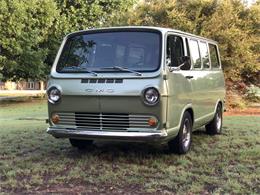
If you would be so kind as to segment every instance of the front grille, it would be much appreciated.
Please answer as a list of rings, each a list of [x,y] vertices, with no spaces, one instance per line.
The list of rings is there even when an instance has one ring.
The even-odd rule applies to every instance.
[[[60,120],[58,124],[55,125],[62,126],[72,126],[74,127],[95,130],[134,130],[140,128],[147,128],[151,129],[152,128],[148,125],[148,121],[151,116],[143,115],[118,114],[110,113],[92,113],[78,112],[72,113],[65,112],[61,113],[54,113],[59,115],[60,116]]]
[[[76,126],[88,127],[109,128],[116,127],[125,128],[129,128],[129,118],[128,114],[103,114],[85,113],[80,113],[76,112],[75,115],[75,120]]]

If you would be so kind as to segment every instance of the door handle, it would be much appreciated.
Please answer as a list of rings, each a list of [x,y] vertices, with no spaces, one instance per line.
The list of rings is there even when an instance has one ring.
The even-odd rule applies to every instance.
[[[185,76],[185,78],[190,79],[194,78],[192,77],[194,76]]]

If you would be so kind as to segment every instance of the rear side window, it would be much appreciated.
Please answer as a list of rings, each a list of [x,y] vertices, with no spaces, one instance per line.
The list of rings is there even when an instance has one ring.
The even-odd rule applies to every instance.
[[[209,45],[210,55],[211,67],[214,68],[219,68],[220,66],[218,55],[217,49],[216,45],[210,44]]]
[[[200,42],[200,50],[202,62],[203,68],[207,68],[206,69],[210,68],[209,59],[209,54],[207,44],[206,42]]]
[[[201,60],[199,50],[199,46],[197,41],[195,40],[191,40],[189,41],[190,45],[189,43],[190,48],[191,60],[193,63],[193,67],[196,68],[201,68]]]

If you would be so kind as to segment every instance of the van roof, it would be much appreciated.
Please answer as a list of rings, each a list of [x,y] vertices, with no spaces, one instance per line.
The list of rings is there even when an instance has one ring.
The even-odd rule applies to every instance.
[[[85,30],[83,30],[75,32],[68,34],[68,36],[73,34],[80,33],[88,32],[93,31],[99,31],[112,29],[116,30],[125,29],[149,29],[156,30],[160,31],[165,34],[165,33],[170,32],[181,34],[192,37],[204,40],[211,42],[217,43],[217,42],[211,39],[210,39],[196,35],[179,30],[168,28],[159,27],[151,26],[119,26],[115,27],[109,27],[97,28],[93,28]]]

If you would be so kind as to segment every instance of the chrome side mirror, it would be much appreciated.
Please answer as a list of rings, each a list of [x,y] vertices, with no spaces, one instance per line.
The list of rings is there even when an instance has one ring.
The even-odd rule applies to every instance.
[[[189,56],[183,56],[181,57],[180,58],[180,59],[182,63],[178,66],[171,66],[171,61],[170,59],[166,59],[166,65],[170,66],[169,67],[170,72],[171,71],[178,70],[190,70],[191,68],[191,60]]]
[[[183,63],[180,65],[180,69],[183,70],[190,70],[191,68],[191,60],[190,56],[183,56],[182,59]]]

